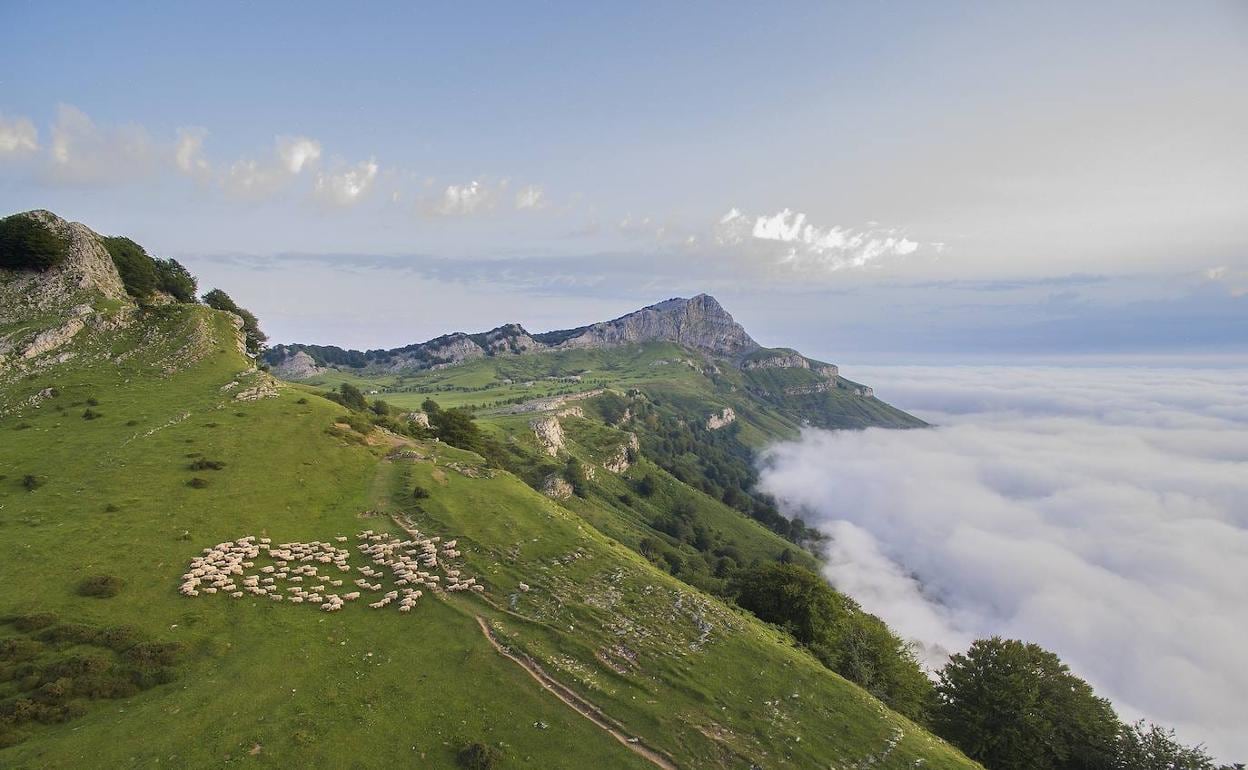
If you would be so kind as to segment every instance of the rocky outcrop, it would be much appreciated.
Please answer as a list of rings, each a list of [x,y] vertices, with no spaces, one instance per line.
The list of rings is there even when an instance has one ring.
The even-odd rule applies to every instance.
[[[808,395],[828,392],[836,389],[836,384],[834,380],[829,380],[809,385],[795,386],[791,386],[784,388],[783,392],[787,395]]]
[[[412,412],[409,412],[403,415],[405,419],[409,422],[422,427],[427,428],[431,427],[428,415],[422,411],[416,411]]]
[[[71,318],[60,326],[40,332],[21,352],[21,357],[25,359],[31,359],[60,347],[68,342],[86,326],[82,318]]]
[[[318,365],[313,357],[304,351],[297,350],[278,362],[270,365],[270,371],[276,376],[289,380],[297,380],[306,379],[321,374],[327,369]]]
[[[564,436],[558,419],[552,415],[531,420],[530,424],[539,445],[548,455],[555,456],[564,446]]]
[[[674,298],[642,309],[613,320],[575,329],[535,336],[537,340],[556,348],[596,348],[657,341],[671,342],[715,355],[734,356],[760,347],[712,296],[701,294],[690,299]]]
[[[706,424],[707,430],[717,430],[725,427],[735,422],[736,418],[735,411],[729,407],[724,407],[719,413],[713,414],[708,417]]]
[[[743,370],[751,370],[773,368],[792,368],[811,369],[810,361],[795,351],[786,349],[777,349],[773,351],[766,351],[767,355],[757,355],[745,361],[740,365]]]
[[[631,467],[632,459],[640,449],[639,441],[635,434],[629,433],[627,442],[620,446],[615,453],[608,458],[603,464],[603,468],[610,472],[618,474],[624,473]]]
[[[558,474],[550,474],[544,479],[542,492],[553,499],[567,499],[573,494],[574,490],[573,486]]]
[[[61,264],[46,271],[18,270],[0,270],[0,325],[41,314],[65,313],[74,305],[99,299],[129,301],[117,269],[97,234],[84,225],[67,221],[47,211],[37,210],[15,215],[34,219],[65,240],[67,247],[65,259]]]
[[[866,386],[859,386],[854,389],[854,395],[862,397],[873,397],[874,395],[873,388]]]

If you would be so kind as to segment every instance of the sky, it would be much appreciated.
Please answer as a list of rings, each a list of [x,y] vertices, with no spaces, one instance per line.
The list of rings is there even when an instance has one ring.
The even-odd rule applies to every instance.
[[[922,431],[806,431],[800,440],[772,446],[765,460],[762,487],[781,498],[786,512],[799,514],[831,536],[824,572],[833,584],[885,619],[898,633],[919,643],[923,662],[934,668],[977,638],[994,635],[1033,641],[1055,652],[1128,720],[1144,718],[1176,729],[1182,742],[1203,743],[1224,762],[1248,758],[1248,669],[1242,660],[1248,613],[1243,593],[1248,571],[1248,368],[985,366],[858,366],[867,379],[938,427]]]
[[[257,313],[272,339],[382,348],[517,320],[535,331],[601,320],[676,295],[712,292],[765,344],[794,346],[825,358],[1174,353],[1243,354],[1248,344],[1248,7],[1241,2],[969,3],[631,3],[296,4],[227,2],[196,6],[151,3],[5,4],[0,9],[0,212],[47,208],[104,233],[129,235],[157,255],[174,257]]]

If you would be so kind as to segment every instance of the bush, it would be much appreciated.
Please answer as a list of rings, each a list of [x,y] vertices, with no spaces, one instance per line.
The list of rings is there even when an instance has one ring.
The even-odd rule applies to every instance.
[[[430,491],[423,486],[417,485],[412,489],[412,497],[417,500],[430,498]]]
[[[187,485],[193,488],[198,489],[206,488],[209,484],[207,480],[200,477],[192,477],[187,483]]]
[[[149,297],[156,289],[158,285],[157,269],[154,261],[139,244],[126,237],[105,237],[103,243],[119,273],[128,294],[140,299]]]
[[[28,491],[33,491],[43,485],[44,483],[39,477],[31,474],[23,475],[22,484],[23,488]]]
[[[192,470],[220,470],[225,467],[225,463],[221,461],[201,458],[189,463],[188,468]]]
[[[78,594],[82,596],[100,598],[110,598],[116,596],[124,586],[124,582],[121,578],[110,575],[95,575],[82,580],[77,589]]]
[[[83,412],[82,417],[85,420],[94,420],[99,418],[103,416],[102,413],[97,412],[89,407]]]
[[[0,220],[0,268],[15,270],[27,270],[46,271],[62,264],[68,253],[68,242],[33,217],[20,215],[13,215]]]
[[[462,747],[456,757],[459,766],[468,770],[492,770],[498,766],[502,758],[500,750],[495,747],[479,742],[473,742]]]

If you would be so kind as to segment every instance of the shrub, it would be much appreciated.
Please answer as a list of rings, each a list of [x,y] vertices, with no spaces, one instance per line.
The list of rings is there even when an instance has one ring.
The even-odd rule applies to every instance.
[[[308,399],[305,397],[301,397],[294,403],[301,405],[305,405],[309,403]]]
[[[89,406],[95,407],[99,405],[99,401],[93,397],[89,397],[85,403]]]
[[[89,407],[83,412],[82,417],[85,420],[94,420],[99,418],[103,416],[102,413],[97,412]]]
[[[22,487],[28,491],[33,491],[43,485],[44,482],[37,476],[30,474],[26,474],[22,480]]]
[[[23,633],[41,629],[53,625],[58,621],[58,617],[55,613],[49,612],[36,612],[17,616],[11,620],[13,626]]]
[[[502,758],[501,752],[495,747],[479,742],[473,742],[462,747],[456,757],[458,765],[466,770],[492,770],[498,766]]]
[[[222,470],[226,464],[222,461],[201,458],[189,463],[188,468],[192,470]]]
[[[100,598],[110,598],[117,595],[123,588],[124,582],[121,578],[110,575],[95,575],[82,580],[77,589],[78,594],[82,596]]]
[[[46,271],[62,264],[68,253],[68,242],[33,217],[20,215],[13,215],[0,220],[0,268],[16,270],[27,270]]]
[[[420,485],[416,485],[412,491],[412,497],[415,499],[426,499],[430,497],[430,491],[426,488]]]
[[[209,484],[207,480],[200,477],[192,477],[187,483],[187,485],[193,488],[198,489],[206,488]]]

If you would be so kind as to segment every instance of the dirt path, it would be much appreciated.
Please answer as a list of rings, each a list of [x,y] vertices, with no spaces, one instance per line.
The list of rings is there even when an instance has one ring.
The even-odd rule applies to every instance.
[[[520,666],[544,688],[549,691],[570,707],[602,729],[627,748],[664,770],[676,770],[676,766],[669,758],[641,743],[639,739],[631,737],[622,732],[621,727],[593,705],[571,690],[549,676],[532,660],[512,653],[501,644],[486,621],[480,616],[474,616],[483,634],[497,652]]]

